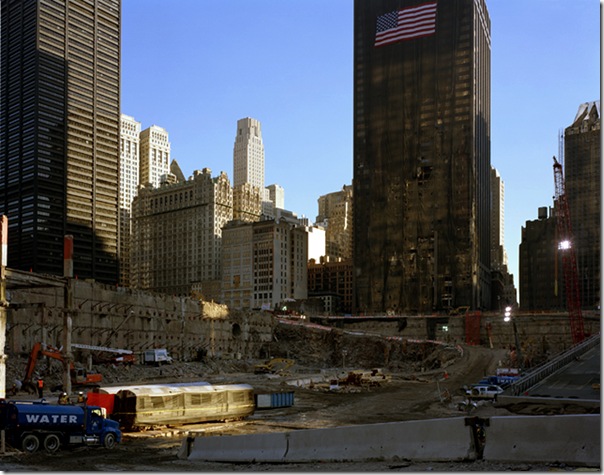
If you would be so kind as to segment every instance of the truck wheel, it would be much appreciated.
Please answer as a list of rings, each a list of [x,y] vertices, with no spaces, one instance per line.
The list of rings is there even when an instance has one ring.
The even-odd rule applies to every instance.
[[[29,434],[22,438],[22,448],[25,452],[32,453],[36,452],[39,448],[40,444],[38,437],[32,434]]]
[[[111,433],[107,433],[105,437],[103,443],[104,447],[108,449],[112,449],[115,447],[116,443],[116,439],[115,434]]]
[[[45,437],[43,445],[47,453],[52,454],[54,453],[60,448],[61,444],[59,437],[55,434],[51,434]]]

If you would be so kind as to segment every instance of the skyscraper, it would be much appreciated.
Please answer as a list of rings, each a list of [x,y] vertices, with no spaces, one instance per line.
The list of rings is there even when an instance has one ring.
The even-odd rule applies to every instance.
[[[244,118],[237,121],[237,131],[234,145],[233,162],[234,171],[233,178],[233,186],[237,187],[243,184],[248,183],[259,188],[261,191],[264,190],[264,149],[260,122],[252,118]]]
[[[354,252],[355,310],[365,312],[428,312],[464,306],[479,310],[490,306],[490,20],[484,0],[355,0],[354,29]]]
[[[601,129],[600,100],[580,104],[574,122],[564,130],[564,164],[566,191],[570,212],[580,284],[582,307],[587,308],[594,308],[600,304],[601,248]]]
[[[47,1],[1,0],[0,111],[0,211],[9,218],[9,267],[53,274],[63,274],[63,235],[74,235],[74,274],[115,284],[118,275],[117,250],[118,222],[120,74],[120,42],[121,0],[92,0],[85,2],[61,0]]]
[[[120,283],[125,286],[129,286],[130,258],[130,243],[132,223],[131,214],[133,200],[137,193],[139,182],[139,168],[140,164],[139,151],[141,124],[132,117],[122,114],[121,119],[120,146],[120,192],[119,196],[120,218],[119,222],[120,228],[118,247],[118,253],[120,264]]]
[[[237,129],[233,151],[233,219],[251,222],[260,220],[262,214],[274,215],[273,207],[268,198],[269,192],[264,186],[264,148],[262,138],[260,121],[250,118],[244,118],[237,121]]]
[[[170,173],[170,145],[168,133],[165,129],[156,125],[153,125],[140,133],[140,184],[145,185],[150,184],[157,188],[160,186],[162,176]]]

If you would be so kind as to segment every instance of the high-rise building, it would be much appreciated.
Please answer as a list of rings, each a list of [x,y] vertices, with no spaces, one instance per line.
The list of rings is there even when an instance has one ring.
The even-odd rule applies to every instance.
[[[120,44],[121,0],[90,0],[85,2],[64,0],[42,1],[2,0],[0,4],[0,24],[2,51],[0,58],[0,212],[9,218],[9,267],[63,275],[63,238],[67,233],[74,236],[74,273],[80,278],[93,278],[102,282],[116,283],[118,279],[118,264],[117,260],[120,110]]]
[[[326,230],[325,241],[326,239],[326,255],[331,258],[342,259],[352,259],[353,235],[353,187],[350,185],[344,185],[341,191],[335,192],[320,196],[318,199],[318,209],[319,213],[316,218],[316,222],[323,226]]]
[[[332,260],[327,256],[317,261],[311,260],[308,265],[308,292],[309,298],[314,297],[320,297],[323,301],[323,312],[327,314],[340,314],[351,313],[352,309],[352,300],[353,290],[352,280],[353,268],[351,259],[342,260],[338,259]]]
[[[233,187],[237,187],[245,183],[249,183],[254,186],[258,187],[260,190],[264,190],[264,147],[262,137],[260,121],[251,118],[238,119],[236,136],[234,144],[233,161],[234,172],[233,175]]]
[[[521,231],[522,239],[519,248],[519,266],[520,308],[524,311],[540,311],[556,309],[560,310],[566,307],[564,284],[564,278],[562,270],[562,259],[559,252],[557,252],[556,232],[556,220],[553,216],[552,210],[542,206],[538,211],[538,219],[526,222]]]
[[[272,184],[266,187],[269,192],[269,199],[273,204],[274,208],[281,209],[285,208],[284,201],[285,203],[285,196],[284,188],[277,184]]]
[[[170,145],[168,133],[165,129],[156,125],[153,125],[140,133],[140,184],[145,186],[150,184],[156,188],[160,186],[163,175],[170,173]]]
[[[200,291],[206,300],[218,298],[221,267],[221,253],[222,227],[232,219],[232,189],[226,173],[222,172],[218,177],[212,178],[210,169],[205,168],[201,171],[196,170],[188,181],[154,187],[141,187],[132,205],[133,227],[131,253],[131,287],[178,295],[189,295],[193,289]]]
[[[573,123],[564,130],[564,162],[565,186],[570,213],[581,293],[581,300],[583,308],[593,308],[600,305],[601,257],[601,148],[600,101],[592,101],[580,105]]]
[[[305,299],[307,295],[307,272],[308,240],[305,228],[288,219],[279,219],[246,223],[239,221],[232,221],[223,228],[222,255],[222,302],[233,308],[255,308],[274,309],[277,304],[293,299]]]
[[[355,312],[429,312],[465,306],[478,310],[491,307],[490,235],[490,19],[484,0],[355,0],[354,30],[354,302]]]
[[[494,269],[500,269],[504,266],[507,266],[507,254],[504,247],[504,206],[505,190],[504,183],[498,172],[495,168],[491,168],[491,190],[492,194],[491,239],[491,267]]]
[[[130,258],[129,254],[131,231],[131,214],[132,202],[137,193],[139,182],[139,137],[141,129],[141,123],[136,121],[133,117],[122,114],[121,119],[120,148],[120,179],[119,202],[119,230],[118,253],[120,265],[120,285],[129,286]]]

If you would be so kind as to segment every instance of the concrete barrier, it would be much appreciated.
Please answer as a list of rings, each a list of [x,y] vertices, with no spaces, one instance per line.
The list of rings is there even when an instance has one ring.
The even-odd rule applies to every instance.
[[[491,417],[486,432],[486,440],[483,456],[483,460],[503,462],[560,463],[589,466],[600,466],[601,458],[601,448],[600,415],[584,414],[577,415],[541,416],[513,416]]]
[[[431,461],[452,461],[471,460],[476,458],[471,427],[465,425],[465,418],[453,418],[339,427],[334,428],[301,430],[281,433],[255,434],[236,436],[198,437],[184,441],[179,456],[191,460],[242,462],[291,462],[322,461],[356,461],[401,459]]]

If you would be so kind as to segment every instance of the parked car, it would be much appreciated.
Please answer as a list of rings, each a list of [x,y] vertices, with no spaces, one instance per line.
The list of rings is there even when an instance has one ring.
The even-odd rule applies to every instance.
[[[500,394],[505,391],[499,386],[495,385],[482,385],[478,384],[480,385],[475,385],[470,388],[466,390],[466,395],[471,398],[476,399],[480,398],[483,399],[494,399]]]

